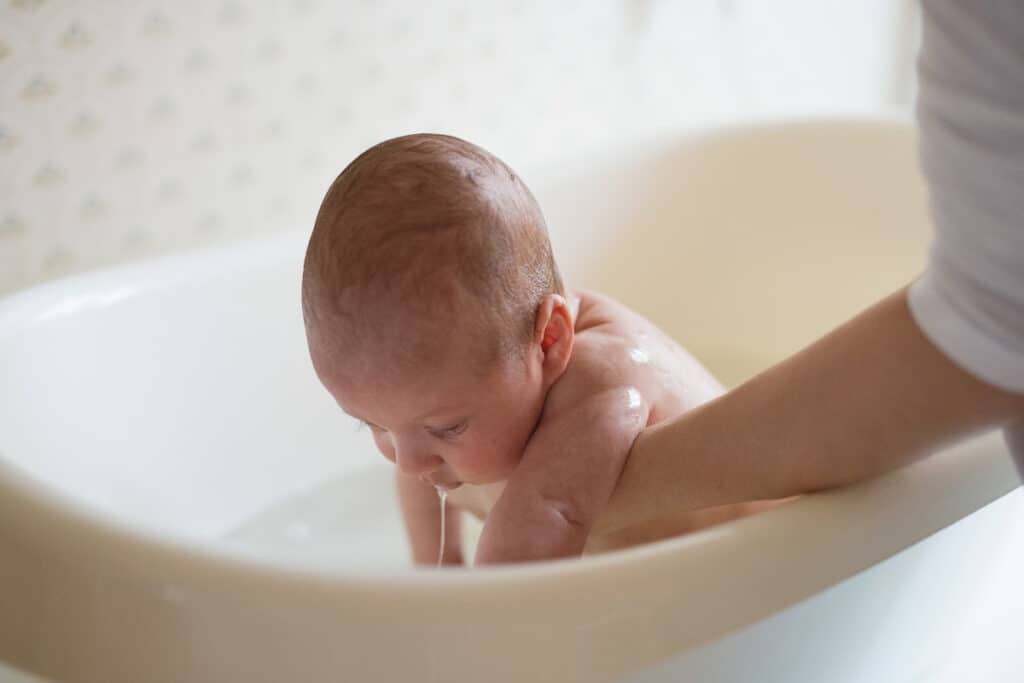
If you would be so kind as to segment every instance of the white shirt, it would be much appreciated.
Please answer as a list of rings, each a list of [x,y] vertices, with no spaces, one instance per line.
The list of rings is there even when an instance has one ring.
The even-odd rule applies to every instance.
[[[918,115],[921,165],[929,187],[931,213],[935,229],[928,270],[909,290],[909,307],[922,332],[954,362],[983,381],[1010,391],[1024,393],[1024,0],[923,0],[923,42],[918,61],[919,84]],[[1024,473],[1024,421],[1006,434]]]

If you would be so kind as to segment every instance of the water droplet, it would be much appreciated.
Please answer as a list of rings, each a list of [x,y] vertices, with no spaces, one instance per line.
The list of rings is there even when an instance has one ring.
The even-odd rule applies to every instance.
[[[648,364],[650,361],[650,355],[645,349],[638,347],[629,348],[629,355],[632,361],[637,364]]]
[[[440,506],[440,533],[439,550],[437,563],[437,567],[441,567],[443,563],[445,545],[446,543],[446,504],[448,493],[446,488],[439,486],[434,486],[439,498]]]
[[[627,390],[627,404],[630,409],[638,409],[642,404],[642,397],[639,391],[636,388],[630,387]]]

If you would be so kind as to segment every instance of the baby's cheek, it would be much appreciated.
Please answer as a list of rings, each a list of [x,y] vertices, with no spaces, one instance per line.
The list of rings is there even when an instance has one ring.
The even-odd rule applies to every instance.
[[[524,449],[513,447],[503,453],[503,457],[501,459],[501,467],[506,471],[506,476],[516,469],[521,461],[524,454]]]
[[[479,446],[463,456],[461,463],[462,469],[480,479],[491,481],[507,478],[519,463],[522,453],[516,449],[503,448],[504,444],[490,442]]]
[[[459,444],[445,449],[440,454],[447,465],[458,475],[471,480],[478,478],[481,473],[481,464],[486,470],[486,460],[481,458],[479,449],[473,448],[472,444]]]

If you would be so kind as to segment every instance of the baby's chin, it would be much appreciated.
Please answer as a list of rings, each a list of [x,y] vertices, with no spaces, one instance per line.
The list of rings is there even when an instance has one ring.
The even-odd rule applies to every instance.
[[[507,479],[508,475],[495,474],[491,476],[482,476],[476,475],[459,479],[445,480],[427,480],[430,484],[439,490],[451,491],[459,488],[465,485],[474,486],[485,486],[503,482]]]
[[[426,475],[423,479],[438,489],[454,490],[464,485],[477,486],[484,486],[503,483],[510,477],[518,463],[510,466],[506,462],[498,466],[475,471],[449,472],[451,476],[445,477]],[[436,475],[441,473],[433,473]]]

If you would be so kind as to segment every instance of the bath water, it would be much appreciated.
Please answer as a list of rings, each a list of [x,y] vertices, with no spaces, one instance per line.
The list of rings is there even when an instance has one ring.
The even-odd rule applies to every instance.
[[[221,537],[222,542],[265,557],[294,559],[324,567],[351,570],[373,570],[407,567],[409,563],[409,547],[395,489],[392,465],[381,463],[380,467],[374,466],[347,472],[309,488],[284,497],[252,512]]]
[[[409,546],[397,496],[392,465],[382,463],[352,470],[269,504],[252,512],[220,536],[220,542],[269,559],[286,558],[321,567],[367,571],[410,567]],[[483,524],[472,517],[466,517],[461,525],[461,544],[471,554]],[[441,553],[446,542],[441,539]],[[442,518],[442,531],[447,525]]]

